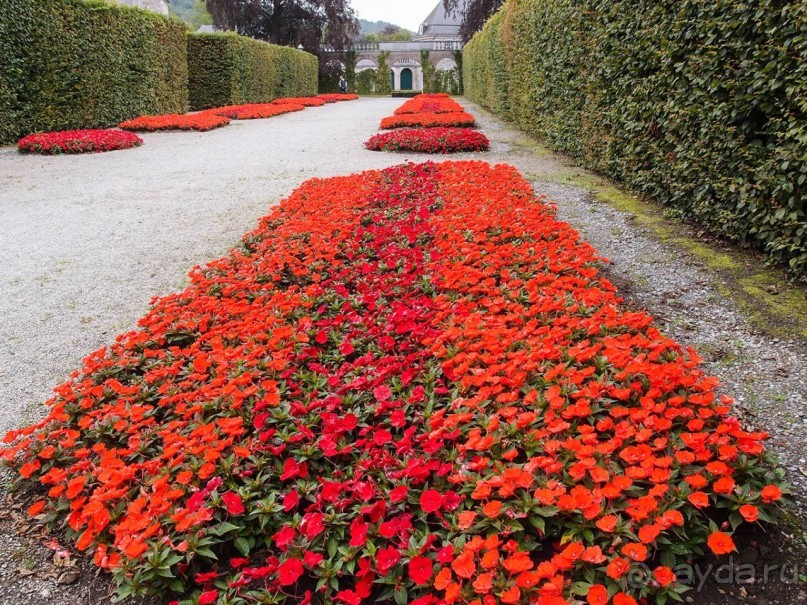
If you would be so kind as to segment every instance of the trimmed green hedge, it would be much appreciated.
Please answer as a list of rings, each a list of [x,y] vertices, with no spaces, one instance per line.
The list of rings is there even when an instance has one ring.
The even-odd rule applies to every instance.
[[[232,33],[220,34],[189,34],[188,39],[189,91],[191,108],[197,110],[234,104],[267,102],[280,97],[310,96],[317,94],[318,72],[318,60],[314,55],[292,48],[278,46],[248,38]]]
[[[521,128],[640,193],[667,204],[681,215],[694,218],[711,230],[743,245],[763,250],[774,260],[787,263],[795,275],[807,277],[807,60],[807,3],[801,1],[657,0],[651,3],[622,0],[509,0],[466,47],[464,54],[464,84],[469,98],[516,122]]]
[[[0,80],[0,143],[16,141],[20,136],[33,132],[81,128],[106,127],[143,114],[185,112],[188,107],[186,26],[177,19],[164,17],[145,11],[98,1],[72,0],[0,0],[0,63],[3,71]]]

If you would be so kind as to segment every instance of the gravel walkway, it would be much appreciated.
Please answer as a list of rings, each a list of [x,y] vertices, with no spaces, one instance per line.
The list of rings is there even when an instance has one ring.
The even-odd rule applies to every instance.
[[[207,133],[159,133],[143,135],[146,145],[136,149],[95,155],[54,157],[20,156],[13,147],[0,149],[0,317],[0,433],[38,418],[51,389],[80,364],[80,358],[134,326],[152,298],[182,288],[189,268],[222,255],[272,206],[308,178],[340,175],[434,156],[377,153],[364,150],[363,142],[377,130],[378,121],[403,103],[400,99],[363,99],[262,120],[238,123]],[[561,157],[535,152],[520,135],[465,101],[494,143],[490,154],[456,155],[514,164],[559,205],[560,216],[571,223],[612,262],[607,271],[633,303],[650,309],[670,335],[707,353],[707,369],[721,377],[727,391],[738,396],[740,409],[774,434],[773,446],[791,472],[790,477],[800,493],[807,493],[807,478],[803,475],[807,453],[807,356],[802,343],[777,341],[756,332],[745,322],[733,302],[721,299],[713,285],[714,278],[677,250],[667,249],[632,223],[629,216],[595,200],[585,189],[557,183],[557,176],[568,170]],[[0,508],[0,604],[108,603],[109,583],[72,557],[67,564],[56,552],[41,545],[12,500]]]

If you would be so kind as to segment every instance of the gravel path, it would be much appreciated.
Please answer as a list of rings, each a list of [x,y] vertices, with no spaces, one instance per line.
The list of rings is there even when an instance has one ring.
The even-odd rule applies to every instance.
[[[143,135],[146,145],[132,150],[93,155],[52,157],[20,156],[13,147],[0,149],[0,317],[0,433],[38,418],[51,389],[80,364],[80,358],[134,326],[152,298],[182,288],[190,267],[223,255],[272,206],[308,178],[340,175],[434,156],[377,153],[364,150],[363,142],[377,131],[378,121],[403,103],[400,99],[363,99],[262,120],[238,123],[207,133],[159,133]],[[465,101],[494,143],[490,154],[456,155],[514,164],[558,203],[560,216],[571,223],[612,262],[606,271],[633,303],[651,310],[670,335],[707,353],[707,369],[721,377],[727,391],[738,396],[740,410],[773,432],[773,449],[782,456],[800,493],[807,493],[807,480],[802,473],[807,455],[807,360],[802,343],[777,341],[753,331],[730,300],[721,300],[710,275],[678,250],[667,249],[632,223],[629,216],[595,200],[585,189],[557,183],[557,176],[568,170],[562,158],[534,151],[519,134]],[[75,569],[43,545],[10,498],[0,509],[0,605],[26,601],[30,605],[70,602],[78,605],[108,603],[109,583],[78,560]]]

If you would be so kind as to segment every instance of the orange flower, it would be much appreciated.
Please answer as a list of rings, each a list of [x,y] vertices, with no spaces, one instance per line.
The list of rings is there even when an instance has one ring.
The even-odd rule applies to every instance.
[[[452,576],[451,571],[448,567],[443,567],[438,573],[434,580],[434,587],[438,590],[445,590],[447,586],[451,583]]]
[[[611,579],[618,580],[626,573],[630,566],[629,560],[618,557],[612,560],[606,567],[606,573]]]
[[[618,592],[614,597],[613,601],[613,605],[637,605],[636,600],[632,597],[622,592]]]
[[[708,538],[707,543],[712,552],[718,555],[727,554],[735,550],[735,545],[731,536],[722,532],[718,531],[712,533]]]
[[[655,540],[662,531],[662,527],[656,524],[643,525],[639,530],[638,535],[641,542],[647,544],[654,542]]]
[[[483,513],[489,518],[495,518],[500,514],[502,506],[502,501],[494,500],[487,503],[483,508]]]
[[[768,485],[761,490],[761,494],[762,498],[765,503],[769,503],[778,500],[782,497],[782,492],[777,486],[773,485]]]
[[[609,515],[599,519],[595,524],[600,530],[607,532],[613,532],[616,526],[618,521],[618,517],[614,515]]]
[[[501,603],[508,605],[515,605],[519,603],[521,599],[521,595],[520,590],[517,586],[512,586],[504,592],[499,595]]]
[[[672,583],[676,581],[676,576],[670,568],[663,566],[659,566],[653,571],[653,575],[656,580],[663,587],[665,587]]]
[[[488,550],[483,556],[481,560],[481,566],[486,569],[490,569],[494,567],[498,564],[499,558],[499,552],[496,550]]]
[[[458,514],[458,525],[459,529],[468,529],[473,525],[475,517],[477,516],[477,513],[472,511],[465,511]]]
[[[485,594],[489,592],[492,588],[492,575],[489,573],[484,573],[478,575],[476,579],[472,585],[477,594]]]
[[[32,505],[28,508],[28,512],[29,516],[33,517],[39,514],[43,509],[45,505],[45,500],[39,500]]]
[[[694,492],[687,497],[688,501],[698,508],[706,508],[709,504],[709,500],[708,495],[703,492]]]
[[[593,546],[585,549],[580,557],[583,561],[594,564],[599,564],[605,561],[605,557],[602,552],[601,548],[598,546]]]
[[[518,551],[503,561],[503,565],[511,574],[515,574],[529,570],[534,567],[534,564],[530,557],[528,552]]]
[[[608,602],[608,592],[605,586],[601,584],[597,584],[590,587],[586,596],[587,602],[590,605],[606,605]]]
[[[748,522],[757,522],[759,514],[759,509],[755,506],[750,504],[746,504],[739,507],[739,511],[743,518]]]
[[[452,564],[452,568],[456,574],[460,577],[468,579],[472,577],[476,570],[476,566],[473,552],[469,550],[466,550],[454,560]]]
[[[639,562],[646,561],[648,553],[646,546],[640,543],[627,543],[622,547],[621,552],[626,556],[634,561]]]

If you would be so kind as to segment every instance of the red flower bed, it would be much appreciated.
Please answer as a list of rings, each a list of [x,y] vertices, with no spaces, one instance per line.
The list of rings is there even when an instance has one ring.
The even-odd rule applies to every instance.
[[[208,112],[202,112],[194,114],[169,114],[157,116],[144,116],[123,122],[119,126],[123,129],[137,131],[186,130],[207,131],[224,126],[230,123],[230,119]]]
[[[408,603],[412,605],[508,603],[627,603],[681,592],[672,568],[695,552],[731,552],[733,527],[766,516],[782,493],[763,456],[762,433],[745,431],[729,414],[731,399],[715,395],[716,380],[700,371],[698,358],[655,329],[649,315],[623,309],[613,287],[597,270],[598,257],[512,167],[475,162],[407,165],[343,178],[311,179],[274,210],[226,257],[194,269],[187,290],[157,300],[138,328],[86,358],[84,367],[57,389],[46,420],[8,435],[4,458],[45,493],[29,512],[63,529],[123,583],[163,595],[178,591],[184,603]],[[719,530],[708,514],[727,520]]]
[[[420,113],[450,113],[463,112],[464,110],[460,104],[447,96],[438,96],[430,94],[419,95],[407,101],[395,111],[395,115],[400,115]]]
[[[324,99],[326,103],[330,103],[346,101],[357,100],[359,99],[359,95],[353,94],[338,94],[323,94],[317,95],[317,98]]]
[[[399,151],[403,150],[430,153],[449,153],[467,151],[485,151],[489,149],[489,141],[485,135],[478,131],[467,128],[420,128],[418,129],[399,129],[373,136],[365,144],[366,148],[376,151]]]
[[[284,98],[276,99],[271,103],[276,105],[281,104],[290,104],[301,105],[305,107],[319,107],[326,104],[326,100],[316,97],[296,97],[294,98]]]
[[[239,120],[259,119],[263,119],[297,111],[301,111],[305,109],[304,105],[294,104],[276,104],[268,103],[266,104],[250,104],[230,106],[209,110],[207,110],[216,114]]]
[[[464,112],[442,113],[427,113],[422,113],[390,116],[382,119],[381,124],[381,129],[390,129],[406,127],[410,128],[459,127],[457,128],[472,127],[475,123],[475,119],[473,115]]]
[[[143,144],[143,140],[135,134],[113,129],[95,129],[91,130],[79,130],[52,132],[28,135],[17,142],[19,152],[46,154],[72,154],[102,152],[135,147]]]

